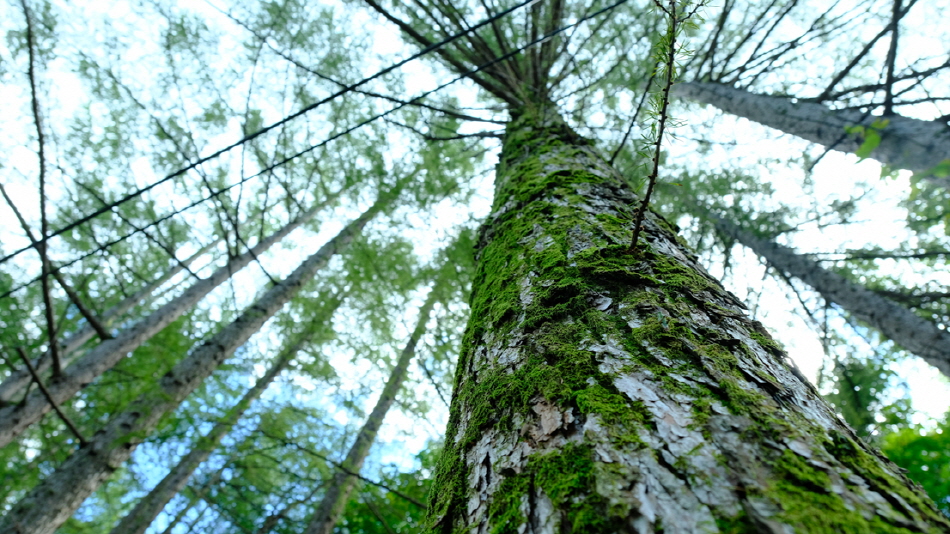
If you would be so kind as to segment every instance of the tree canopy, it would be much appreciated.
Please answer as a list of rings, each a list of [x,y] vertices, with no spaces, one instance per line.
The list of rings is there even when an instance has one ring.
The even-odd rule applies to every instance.
[[[339,532],[421,532],[446,423],[481,245],[505,128],[525,103],[550,106],[648,202],[632,206],[626,226],[636,246],[640,217],[649,209],[677,230],[703,263],[791,354],[800,369],[855,432],[906,470],[950,517],[948,438],[950,354],[941,340],[950,334],[950,155],[941,136],[950,136],[950,35],[936,2],[865,0],[829,4],[804,0],[699,2],[628,0],[225,2],[114,1],[88,4],[21,0],[2,7],[3,150],[0,254],[0,514],[7,514],[80,452],[107,457],[93,492],[63,518],[57,533],[106,532],[117,526],[194,449],[207,452],[146,525],[149,532],[302,532],[340,476],[356,483],[335,522]],[[395,368],[407,373],[365,460],[347,456]],[[130,443],[122,460],[94,449],[95,437],[121,427],[116,450]],[[773,121],[775,105],[802,119],[796,126]],[[785,250],[799,270],[763,251]],[[252,398],[244,396],[266,375],[271,381]]]

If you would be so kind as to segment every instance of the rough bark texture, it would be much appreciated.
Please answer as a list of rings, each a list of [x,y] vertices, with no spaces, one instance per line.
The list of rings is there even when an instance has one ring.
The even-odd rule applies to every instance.
[[[331,534],[342,515],[351,492],[357,480],[351,473],[358,473],[375,440],[376,435],[404,382],[409,365],[415,354],[415,350],[420,338],[424,334],[430,313],[436,301],[437,293],[435,287],[419,311],[419,319],[390,376],[375,406],[364,425],[360,430],[341,467],[333,477],[321,502],[305,530],[305,534]]]
[[[112,530],[110,534],[143,534],[152,522],[172,498],[184,488],[195,471],[211,454],[218,446],[223,438],[243,415],[253,402],[258,399],[276,378],[282,373],[305,344],[309,342],[311,335],[305,335],[281,353],[269,369],[244,396],[207,434],[199,439],[194,448],[177,463],[156,487],[138,502],[134,509],[125,516]],[[337,307],[333,306],[323,320],[328,321]]]
[[[163,376],[156,388],[143,394],[129,405],[125,412],[115,415],[92,439],[18,502],[0,522],[0,533],[15,532],[21,534],[51,534],[117,469],[129,458],[134,450],[156,427],[162,417],[174,409],[193,391],[229,356],[248,339],[287,302],[337,253],[349,244],[388,201],[382,199],[307,259],[284,280],[268,290],[231,323],[206,341]]]
[[[170,280],[222,240],[218,239],[200,250],[189,258],[177,264],[162,276],[134,294],[124,299],[103,313],[100,318],[104,324],[108,325],[114,320],[122,316],[164,284]],[[0,385],[0,407],[6,406],[26,390],[32,379],[31,375],[27,369],[23,368],[12,372]],[[65,366],[75,359],[77,349],[95,336],[96,332],[90,325],[86,324],[68,337],[60,344],[59,353]],[[52,366],[52,357],[49,350],[33,363],[38,373],[43,373]]]
[[[882,117],[868,115],[856,110],[832,110],[821,104],[808,102],[794,103],[789,98],[760,95],[718,83],[689,82],[675,85],[673,94],[692,100],[712,105],[728,113],[737,115],[835,150],[853,153],[859,148],[863,140],[846,133],[845,127],[859,125],[867,127]],[[950,189],[950,178],[930,175],[926,173],[950,157],[950,127],[939,122],[919,120],[898,115],[885,116],[890,122],[881,132],[881,143],[868,156],[893,167],[924,173],[924,178],[942,187]]]
[[[842,276],[823,268],[816,262],[770,240],[760,238],[730,222],[710,215],[719,230],[731,236],[766,260],[774,267],[803,281],[823,296],[826,300],[839,306],[855,317],[877,329],[884,335],[909,351],[919,356],[950,378],[950,332],[938,328],[936,324],[921,317],[905,307],[891,300],[848,280]]]
[[[115,365],[124,357],[193,307],[205,296],[295,229],[313,218],[320,209],[317,207],[303,214],[276,232],[268,236],[249,251],[234,257],[208,277],[197,281],[181,294],[129,328],[117,334],[114,338],[103,341],[80,357],[59,376],[52,379],[47,387],[56,403],[61,404]],[[4,447],[52,408],[42,392],[35,391],[23,402],[0,409],[0,447]]]
[[[468,325],[459,360],[445,448],[431,493],[429,533],[665,533],[744,532],[794,533],[943,532],[950,528],[928,497],[878,452],[861,442],[792,367],[761,325],[745,316],[742,305],[702,268],[664,220],[651,212],[646,218],[638,254],[628,252],[636,197],[593,148],[569,129],[553,110],[520,110],[508,128],[496,177],[496,201],[483,227]]]

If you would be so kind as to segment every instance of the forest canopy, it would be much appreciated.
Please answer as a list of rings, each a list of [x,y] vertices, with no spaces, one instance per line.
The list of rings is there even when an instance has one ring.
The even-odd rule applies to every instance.
[[[3,5],[0,241],[0,532],[366,532],[542,531],[669,532],[823,531],[816,509],[884,532],[943,531],[950,522],[950,102],[950,37],[939,2],[905,0],[810,1],[485,0],[193,2],[138,0],[88,3],[20,0]],[[673,473],[688,489],[675,506],[655,495],[649,473]]]

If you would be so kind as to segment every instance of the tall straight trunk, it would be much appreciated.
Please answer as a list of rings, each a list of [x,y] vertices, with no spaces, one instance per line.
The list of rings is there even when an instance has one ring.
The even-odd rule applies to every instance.
[[[743,306],[697,263],[697,259],[659,215],[647,213],[636,253],[629,250],[637,198],[594,148],[565,124],[552,106],[512,110],[497,171],[495,204],[481,230],[470,317],[459,358],[445,446],[431,493],[428,532],[517,533],[575,532],[589,534],[623,532],[679,534],[713,532],[940,532],[950,527],[927,496],[888,460],[858,439],[793,367],[760,324],[746,317]]]
[[[15,505],[0,522],[0,532],[18,532],[22,534],[51,534],[117,469],[128,459],[134,450],[156,427],[163,416],[173,410],[225,360],[301,289],[333,256],[341,251],[360,234],[363,227],[393,198],[385,194],[370,208],[295,269],[287,278],[269,289],[232,322],[202,344],[161,378],[156,388],[141,395],[129,404],[126,411],[115,416],[82,447]]]
[[[330,482],[322,500],[304,532],[308,534],[330,534],[341,517],[357,479],[352,473],[358,473],[374,442],[378,431],[402,386],[419,340],[426,330],[426,324],[432,309],[437,299],[437,287],[434,287],[419,312],[419,318],[374,408],[358,434],[345,459]]]
[[[718,83],[689,82],[675,85],[673,93],[688,99],[714,106],[722,110],[816,143],[828,148],[846,152],[855,152],[861,145],[863,140],[847,133],[845,128],[858,125],[868,127],[876,120],[888,118],[889,124],[880,131],[880,144],[871,152],[870,157],[893,167],[924,173],[924,178],[942,187],[950,189],[950,178],[930,175],[926,172],[950,158],[950,128],[944,123],[921,120],[895,115],[885,117],[871,116],[856,110],[833,110],[814,102],[793,102],[790,98],[761,95]]]
[[[47,387],[54,401],[59,404],[67,400],[117,363],[124,357],[192,308],[205,296],[294,230],[312,219],[322,209],[322,204],[299,216],[279,230],[265,238],[247,252],[232,258],[209,277],[197,281],[181,294],[156,310],[147,317],[110,339],[104,341],[81,356],[61,374],[51,380]],[[4,447],[52,408],[43,392],[35,391],[21,403],[0,408],[0,447]]]
[[[117,319],[121,317],[144,299],[150,296],[154,291],[173,278],[216,245],[221,242],[220,238],[204,247],[190,257],[174,266],[163,275],[132,295],[125,298],[102,314],[100,320],[107,326]],[[0,385],[0,407],[6,406],[26,390],[32,380],[32,376],[27,368],[22,368],[11,373]],[[86,324],[68,337],[60,344],[59,353],[65,366],[76,358],[76,351],[97,333],[90,325]],[[46,351],[33,365],[38,373],[42,373],[51,367],[52,359],[50,351]]]
[[[180,511],[176,515],[168,524],[165,529],[161,534],[171,534],[174,529],[182,520],[185,516],[198,502],[202,500],[204,494],[211,489],[211,487],[219,482],[225,469],[229,466],[226,464],[221,468],[215,472],[213,476],[198,488],[191,488],[190,495],[187,496],[187,501]]]
[[[877,293],[850,281],[839,274],[826,270],[818,263],[770,240],[760,238],[733,223],[710,214],[711,218],[718,229],[752,250],[781,272],[799,279],[810,286],[826,300],[839,306],[858,319],[877,329],[885,336],[923,359],[946,376],[950,377],[950,332],[938,328],[936,324],[921,317],[905,307]]]
[[[312,329],[287,348],[282,351],[270,368],[244,396],[206,435],[200,438],[192,450],[179,461],[155,488],[139,501],[135,508],[112,529],[111,534],[143,534],[152,522],[174,496],[184,488],[194,472],[211,454],[218,446],[223,438],[243,415],[253,402],[258,399],[278,375],[282,373],[305,344],[313,337],[314,331]],[[330,306],[323,318],[314,318],[320,322],[328,321],[338,306],[339,300],[335,306]]]

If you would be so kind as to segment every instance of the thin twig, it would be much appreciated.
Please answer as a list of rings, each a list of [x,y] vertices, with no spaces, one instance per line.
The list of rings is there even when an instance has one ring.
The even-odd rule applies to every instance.
[[[899,25],[902,0],[894,0],[892,13],[891,36],[886,61],[886,70],[885,93],[883,115],[888,116],[893,114],[894,100],[893,88],[894,82],[894,74],[899,34]]]
[[[658,0],[654,0],[655,4],[662,10],[670,16],[670,24],[668,32],[669,38],[669,48],[667,58],[667,72],[666,83],[664,87],[659,120],[658,134],[655,143],[655,149],[653,159],[653,168],[648,180],[648,187],[635,219],[633,236],[631,242],[630,249],[631,253],[636,251],[644,217],[657,179],[662,140],[668,115],[669,94],[675,75],[675,40],[677,28],[676,5],[675,0],[670,0],[670,10],[668,11],[662,6]]]
[[[48,221],[46,217],[46,203],[45,186],[46,176],[45,137],[43,131],[36,84],[34,39],[32,19],[32,15],[26,0],[20,0],[26,22],[26,33],[28,56],[28,75],[31,92],[31,104],[38,144],[40,213],[41,217],[41,242],[36,247],[41,259],[42,271],[41,280],[50,349],[53,359],[54,376],[59,376],[63,371],[56,340],[56,328],[50,291],[49,277],[50,269],[46,246],[48,230]]]
[[[52,275],[66,293],[69,298],[99,337],[101,340],[110,339],[113,337],[105,328],[96,316],[84,305],[76,292],[71,285],[67,283],[59,269],[53,269],[47,258],[47,270],[46,275]],[[4,187],[0,183],[0,192],[8,205],[14,213],[22,228],[32,244],[37,245],[39,251],[41,249],[45,250],[45,245],[39,246],[39,242],[33,235],[31,228],[11,198],[7,193]]]
[[[77,439],[81,446],[85,446],[87,442],[78,429],[65,413],[61,410],[44,384],[30,361],[25,351],[22,347],[17,347],[16,351],[24,362],[35,382],[54,410],[67,426]]]
[[[265,431],[261,430],[261,434],[286,446],[290,446],[324,461],[330,464],[335,468],[342,472],[387,491],[411,504],[423,510],[427,509],[427,506],[418,500],[403,493],[382,483],[363,476],[359,473],[346,468],[343,464],[335,461],[326,456],[301,445],[278,436],[273,435]]]

